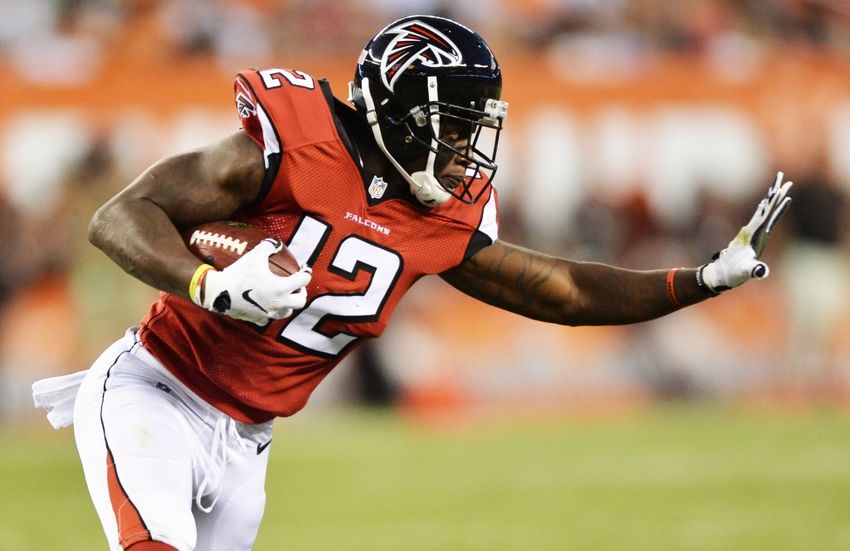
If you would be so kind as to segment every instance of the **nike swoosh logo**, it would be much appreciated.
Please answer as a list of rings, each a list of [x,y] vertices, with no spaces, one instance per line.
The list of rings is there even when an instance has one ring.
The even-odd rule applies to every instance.
[[[248,289],[242,293],[243,299],[256,307],[264,313],[268,313],[267,310],[251,298],[250,294],[254,289]]]
[[[257,455],[261,454],[270,444],[271,442],[271,438],[269,441],[257,445]]]

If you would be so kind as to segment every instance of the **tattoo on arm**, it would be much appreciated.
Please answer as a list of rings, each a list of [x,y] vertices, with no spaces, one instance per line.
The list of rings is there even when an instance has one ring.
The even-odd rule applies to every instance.
[[[480,251],[457,267],[441,275],[447,282],[472,297],[494,306],[534,319],[568,325],[604,325],[634,323],[651,319],[670,313],[680,307],[670,302],[666,289],[666,270],[637,271],[597,263],[573,261],[554,257],[502,242],[497,242]],[[690,278],[683,271],[684,282],[679,285],[677,295],[684,305],[692,304],[707,298],[697,292],[695,278]]]
[[[442,275],[445,280],[466,294],[491,305],[529,317],[549,321],[560,319],[558,312],[565,301],[569,300],[573,289],[569,273],[563,260],[537,253],[511,245],[497,243],[483,250],[456,268]]]

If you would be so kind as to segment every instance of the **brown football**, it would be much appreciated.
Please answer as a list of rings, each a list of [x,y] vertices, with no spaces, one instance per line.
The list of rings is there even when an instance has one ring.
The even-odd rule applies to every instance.
[[[220,270],[228,266],[234,262],[264,239],[272,237],[261,229],[248,223],[229,221],[222,221],[202,224],[184,232],[183,236],[187,246],[192,253],[205,262]],[[297,272],[299,268],[298,262],[285,246],[282,250],[270,256],[269,261],[271,271],[278,275],[285,276]]]

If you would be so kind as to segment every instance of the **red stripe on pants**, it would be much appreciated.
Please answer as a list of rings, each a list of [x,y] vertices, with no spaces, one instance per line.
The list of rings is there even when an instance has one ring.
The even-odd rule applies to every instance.
[[[107,477],[109,496],[116,519],[118,528],[119,542],[125,549],[138,542],[151,540],[151,536],[139,512],[126,493],[120,482],[111,452],[107,449]]]

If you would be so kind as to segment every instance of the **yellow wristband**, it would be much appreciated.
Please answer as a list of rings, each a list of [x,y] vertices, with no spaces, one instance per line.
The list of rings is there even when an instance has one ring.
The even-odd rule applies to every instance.
[[[202,264],[197,268],[192,277],[189,284],[189,296],[193,302],[202,306],[202,303],[200,295],[201,287],[199,284],[207,271],[214,270],[214,267],[208,264]]]

